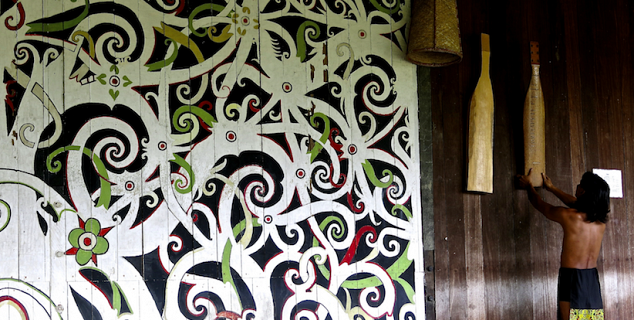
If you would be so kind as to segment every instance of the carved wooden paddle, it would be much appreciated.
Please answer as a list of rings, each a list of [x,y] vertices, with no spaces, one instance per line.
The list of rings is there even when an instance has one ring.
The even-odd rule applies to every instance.
[[[545,173],[545,114],[544,99],[540,79],[539,68],[540,70],[539,51],[539,46],[538,42],[530,42],[532,75],[524,106],[524,115],[523,124],[524,138],[525,174],[527,174],[532,167],[532,173],[529,177],[534,187],[541,187],[543,184],[543,179],[541,173]]]
[[[493,193],[493,135],[494,113],[494,105],[492,87],[489,71],[490,55],[489,34],[481,34],[482,60],[481,74],[470,102],[469,127],[468,156],[468,173],[467,190],[480,192]]]

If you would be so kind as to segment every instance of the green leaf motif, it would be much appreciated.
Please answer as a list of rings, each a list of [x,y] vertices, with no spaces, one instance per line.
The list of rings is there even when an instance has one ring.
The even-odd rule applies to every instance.
[[[52,161],[55,157],[63,152],[68,151],[76,151],[80,150],[80,146],[68,146],[66,147],[61,147],[52,152],[47,158],[46,161],[46,165],[48,170],[52,173],[56,173],[60,171],[62,167],[62,163],[58,160]]]
[[[296,56],[300,58],[301,62],[305,62],[307,55],[307,45],[305,37],[305,33],[307,28],[312,28],[308,32],[309,37],[313,40],[317,40],[321,34],[321,31],[318,24],[313,21],[306,21],[301,24],[297,33],[297,54]]]
[[[85,231],[89,232],[97,236],[99,233],[101,229],[101,227],[99,221],[93,218],[89,218],[85,223],[85,228],[84,226]]]
[[[106,278],[105,282],[109,283],[111,287],[112,291],[112,296],[110,301],[112,309],[116,311],[119,318],[125,314],[133,314],[130,304],[127,298],[120,285],[115,281],[111,280],[109,276],[104,272],[97,268],[88,266],[80,268],[80,270],[91,270],[95,272],[100,273],[102,277]],[[94,280],[89,280],[95,288],[99,288]],[[122,312],[124,304],[127,310]]]
[[[8,204],[5,201],[1,200],[0,199],[0,204],[4,205],[6,209],[6,218],[5,223],[1,226],[0,227],[0,232],[4,230],[7,226],[9,223],[11,216],[11,209]],[[2,218],[2,216],[0,213],[0,218]]]
[[[311,154],[310,162],[312,163],[323,148],[323,146],[327,141],[330,134],[330,120],[324,113],[317,112],[310,117],[310,122],[313,127],[317,128],[319,126],[315,120],[319,117],[324,123],[324,129],[321,136],[319,140],[322,144],[316,144],[312,149],[308,150],[308,153]]]
[[[71,29],[75,27],[88,16],[89,12],[90,5],[89,0],[85,0],[85,5],[81,13],[76,17],[72,19],[66,21],[52,22],[51,23],[33,22],[26,25],[30,27],[27,33],[52,32],[56,32]],[[74,3],[76,1],[70,0]]]
[[[213,123],[217,122],[213,116],[203,109],[199,107],[190,105],[184,105],[179,108],[175,111],[172,119],[172,123],[175,129],[181,132],[189,132],[191,129],[191,123],[187,120],[183,126],[179,121],[180,117],[184,114],[189,113],[193,114],[200,118],[203,122],[211,128],[213,128]]]
[[[123,87],[127,87],[128,85],[132,84],[132,82],[127,76],[123,76],[123,80],[125,80],[124,84],[123,82]]]
[[[238,298],[238,302],[242,309],[242,302],[239,295],[236,287],[235,282],[231,273],[230,259],[232,250],[232,243],[229,241],[227,241],[223,250],[221,267],[222,273],[222,281],[225,283],[230,283],[236,294]]]
[[[89,149],[87,148],[83,148],[83,154],[91,158],[94,165],[100,178],[100,196],[98,202],[95,207],[103,206],[106,210],[109,208],[111,197],[111,184],[109,180],[108,182],[109,177],[108,172],[102,160]]]
[[[113,99],[113,101],[117,101],[116,100],[119,95],[120,94],[118,90],[115,91],[114,89],[110,89],[109,92],[110,95]]]
[[[391,214],[395,216],[397,215],[397,214],[396,210],[400,210],[405,214],[408,219],[408,220],[412,218],[412,214],[405,206],[398,204],[396,204],[391,210]]]
[[[208,12],[212,7],[212,3],[207,3],[209,4],[204,4],[199,6],[194,9],[193,9],[188,18],[188,24],[190,32],[194,35],[198,37],[202,37],[206,35],[206,32],[198,32],[195,27],[194,29],[193,22],[193,21],[197,14],[201,12]]]
[[[72,246],[76,248],[79,248],[79,237],[86,231],[80,228],[75,228],[69,233],[68,238],[69,241]]]
[[[82,266],[87,264],[90,259],[91,259],[93,254],[92,251],[82,250],[84,249],[79,249],[75,256],[77,264],[82,265]]]
[[[175,179],[174,183],[176,187],[176,191],[182,194],[185,194],[191,192],[195,182],[195,178],[194,173],[190,164],[184,159],[177,154],[173,154],[174,158],[173,160],[170,160],[170,162],[173,162],[182,167],[188,174],[190,178],[190,182],[183,181],[182,179]],[[180,185],[181,183],[186,183],[185,188]]]
[[[159,70],[172,64],[176,59],[178,55],[178,43],[173,40],[169,38],[165,40],[165,44],[169,47],[172,43],[174,45],[174,49],[171,55],[171,56],[164,60],[144,65],[148,68],[147,72],[155,71]]]
[[[130,307],[130,303],[129,303],[127,298],[125,294],[117,282],[113,281],[112,282],[114,296],[113,299],[113,310],[116,310],[118,316],[121,316],[121,314],[131,314],[133,313],[131,309],[130,310],[130,312],[123,312],[121,311],[122,303],[123,301],[129,309]]]
[[[370,0],[370,3],[378,10],[386,14],[391,15],[397,11],[398,10],[394,7],[388,8],[385,7],[376,0]]]
[[[389,176],[389,180],[386,182],[382,182],[376,175],[376,173],[373,166],[372,166],[368,160],[366,160],[366,161],[362,163],[363,168],[368,178],[372,183],[375,186],[379,188],[386,188],[390,186],[392,184],[393,180],[393,175],[391,171],[387,170],[385,170],[382,172],[384,176]]]
[[[93,253],[99,255],[103,254],[107,252],[109,247],[109,243],[108,240],[103,237],[98,236],[97,239],[95,247],[92,250]]]
[[[103,73],[97,77],[97,81],[98,79],[99,81],[102,85],[105,85],[106,83],[105,79],[104,81],[103,79],[107,76],[105,75],[107,74]]]

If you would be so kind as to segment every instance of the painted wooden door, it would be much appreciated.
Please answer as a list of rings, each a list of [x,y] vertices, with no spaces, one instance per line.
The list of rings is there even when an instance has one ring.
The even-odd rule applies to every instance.
[[[360,0],[193,1],[175,0],[61,0],[49,1],[1,0],[0,65],[3,70],[0,121],[0,319],[409,319],[424,318],[418,128],[415,68],[404,60],[410,1]]]

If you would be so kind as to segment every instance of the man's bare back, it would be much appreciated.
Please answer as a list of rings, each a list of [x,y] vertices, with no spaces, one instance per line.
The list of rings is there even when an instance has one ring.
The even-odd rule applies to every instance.
[[[590,222],[586,221],[586,214],[578,211],[575,209],[563,208],[561,215],[562,219],[561,223],[564,233],[563,244],[561,258],[561,266],[567,268],[584,269],[595,268],[597,265],[597,260],[600,252],[602,240],[606,225],[600,221]]]
[[[549,177],[542,173],[545,189],[551,192],[570,208],[553,206],[543,201],[530,182],[531,169],[528,176],[518,175],[519,185],[527,190],[531,204],[547,218],[560,224],[564,231],[558,289],[558,298],[559,316],[563,319],[571,319],[576,316],[574,310],[592,311],[603,319],[603,307],[598,276],[596,268],[609,210],[609,186],[599,177],[591,173],[586,173],[573,196],[562,191],[553,185]],[[592,302],[579,303],[578,297],[581,292],[588,297],[582,298]],[[569,296],[573,286],[577,293],[574,299]],[[585,178],[585,187],[589,189],[588,194],[582,186]]]

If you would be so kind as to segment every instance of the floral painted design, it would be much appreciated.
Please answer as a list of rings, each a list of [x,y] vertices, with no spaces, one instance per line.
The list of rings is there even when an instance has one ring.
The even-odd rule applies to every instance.
[[[603,320],[604,318],[604,313],[603,309],[571,309],[570,312],[570,318],[568,319],[575,320]]]
[[[235,12],[231,14],[232,21],[237,27],[237,33],[242,36],[246,35],[248,28],[246,27],[251,24],[256,33],[260,26],[259,24],[259,20],[256,18],[258,15],[251,16],[251,11],[249,7],[243,7],[241,11],[244,12],[242,16],[238,13]]]
[[[114,99],[112,100],[115,101],[119,95],[119,91],[117,87],[122,84],[124,88],[128,86],[133,83],[128,77],[124,75],[121,79],[118,73],[120,73],[119,69],[117,65],[112,65],[110,68],[110,72],[115,72],[106,80],[107,75],[104,73],[100,74],[96,79],[103,85],[108,85],[112,87],[109,91],[110,96]]]
[[[9,256],[33,255],[50,275],[63,268],[69,281],[38,281],[61,305],[38,299],[45,312],[28,316],[34,319],[50,318],[56,308],[63,319],[189,318],[206,319],[412,319],[424,315],[423,271],[422,242],[412,235],[421,234],[420,186],[417,103],[415,67],[404,61],[411,0],[267,1],[252,0],[210,1],[159,0],[145,1],[63,1],[16,1],[24,5],[27,19],[20,32],[0,33],[6,45],[0,48],[8,110],[0,122],[9,134],[0,136],[11,164],[17,154],[21,165],[33,168],[26,173],[10,166],[1,171],[4,185],[16,185],[16,192],[0,192],[0,228],[4,225],[14,201],[21,212],[36,214],[43,233],[66,236],[70,244],[59,243],[50,248],[63,258],[30,254],[29,247],[39,245],[34,238]],[[34,227],[10,223],[0,236],[19,239]],[[38,198],[27,206],[21,200],[34,195]]]
[[[78,218],[80,227],[72,230],[68,235],[68,239],[73,248],[66,251],[66,255],[75,255],[75,259],[79,265],[86,265],[91,259],[96,266],[97,264],[97,260],[96,256],[107,252],[109,245],[108,241],[104,236],[113,228],[110,227],[102,229],[99,221],[93,218],[90,218],[84,222],[81,218]]]

